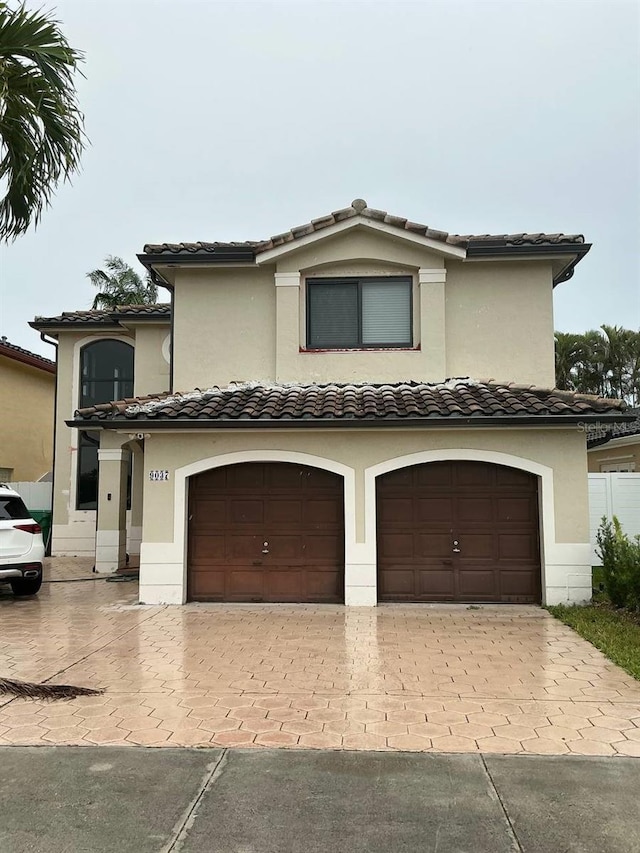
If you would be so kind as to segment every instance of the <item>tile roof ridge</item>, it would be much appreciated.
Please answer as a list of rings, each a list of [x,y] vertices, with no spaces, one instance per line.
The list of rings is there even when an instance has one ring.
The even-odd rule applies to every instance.
[[[348,206],[317,217],[262,240],[228,241],[211,241],[146,243],[143,250],[145,254],[213,252],[216,248],[246,247],[258,254],[297,240],[349,219],[360,217],[428,238],[443,243],[467,249],[471,243],[494,243],[511,246],[551,244],[555,245],[572,244],[584,245],[585,239],[583,234],[532,232],[523,231],[509,234],[471,234],[461,235],[440,230],[369,206],[365,199],[357,198]]]

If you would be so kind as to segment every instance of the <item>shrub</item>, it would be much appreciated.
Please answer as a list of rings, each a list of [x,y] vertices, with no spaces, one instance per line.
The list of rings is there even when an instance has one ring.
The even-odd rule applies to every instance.
[[[603,516],[596,538],[598,546],[598,553],[603,563],[603,573],[606,592],[614,606],[627,608],[631,610],[640,610],[640,535],[631,540],[624,532],[618,519],[614,515],[612,523]]]

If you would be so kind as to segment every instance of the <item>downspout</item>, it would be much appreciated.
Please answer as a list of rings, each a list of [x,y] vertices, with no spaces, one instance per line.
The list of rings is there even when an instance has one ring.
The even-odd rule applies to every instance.
[[[52,490],[51,521],[50,538],[45,552],[45,556],[51,556],[53,533],[53,524],[55,495],[56,463],[57,416],[58,386],[58,341],[54,339],[47,339],[46,333],[41,331],[40,338],[42,342],[54,346],[56,351],[55,358],[55,366],[56,364],[54,391],[53,420],[53,436],[52,459]]]

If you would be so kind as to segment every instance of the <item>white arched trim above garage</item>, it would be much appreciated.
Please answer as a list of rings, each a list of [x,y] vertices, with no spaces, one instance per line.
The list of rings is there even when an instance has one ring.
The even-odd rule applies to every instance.
[[[298,464],[329,471],[342,476],[344,483],[345,573],[345,595],[349,585],[349,567],[355,545],[355,472],[353,468],[327,458],[300,452],[280,450],[250,450],[224,454],[199,460],[175,470],[174,550],[181,555],[183,564],[182,581],[182,601],[186,600],[188,524],[188,479],[197,474],[220,467],[253,462],[278,462]]]

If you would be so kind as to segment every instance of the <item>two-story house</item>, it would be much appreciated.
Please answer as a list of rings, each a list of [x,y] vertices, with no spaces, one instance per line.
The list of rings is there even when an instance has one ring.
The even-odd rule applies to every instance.
[[[91,553],[95,539],[96,569],[109,572],[125,564],[125,553],[140,551],[140,600],[149,603],[197,601],[325,602],[367,605],[390,601],[581,602],[591,597],[585,424],[626,420],[619,402],[554,390],[553,287],[569,278],[590,247],[581,235],[545,234],[454,236],[368,207],[362,199],[352,205],[263,242],[148,244],[139,259],[171,297],[171,305],[73,313],[35,320],[32,326],[58,339],[59,363],[53,547],[57,553]]]

